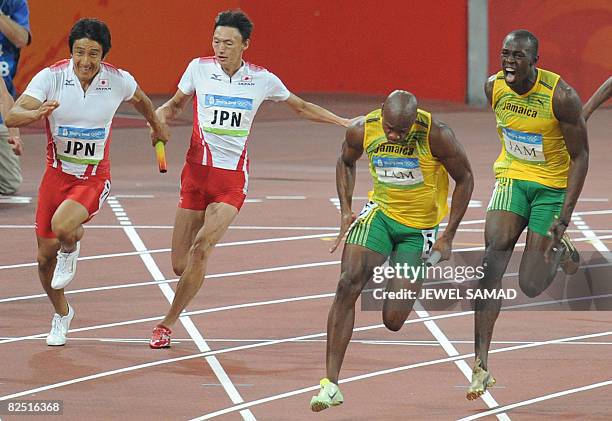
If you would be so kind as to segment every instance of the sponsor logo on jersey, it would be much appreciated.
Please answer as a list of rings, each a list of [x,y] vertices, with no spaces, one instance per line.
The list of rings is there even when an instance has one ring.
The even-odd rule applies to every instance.
[[[229,108],[245,110],[253,110],[253,100],[248,98],[235,97],[209,94],[205,94],[205,105],[209,107],[214,107]]]

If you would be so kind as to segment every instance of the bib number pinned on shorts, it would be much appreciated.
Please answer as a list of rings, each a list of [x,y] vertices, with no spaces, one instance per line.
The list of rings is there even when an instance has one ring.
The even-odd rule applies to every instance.
[[[357,217],[356,220],[357,221],[365,219],[378,205],[374,202],[372,201],[368,201],[364,206]]]
[[[423,246],[422,255],[426,258],[430,256],[432,248],[435,242],[436,238],[437,230],[435,229],[429,229],[427,230],[423,230],[421,231],[423,238]]]

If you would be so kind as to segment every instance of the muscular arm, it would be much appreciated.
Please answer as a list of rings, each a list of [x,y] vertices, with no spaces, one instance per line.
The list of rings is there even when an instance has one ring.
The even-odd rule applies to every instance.
[[[357,121],[347,128],[341,154],[337,162],[336,173],[336,185],[342,214],[352,213],[352,197],[355,183],[356,163],[363,153],[364,118],[359,118]]]
[[[22,94],[8,112],[5,119],[5,123],[7,127],[21,127],[46,117],[55,109],[60,106],[57,101],[45,101],[44,103],[28,95]]]
[[[364,121],[364,117],[359,117],[353,121],[346,131],[345,140],[342,146],[342,152],[337,162],[336,171],[336,184],[341,210],[341,225],[339,234],[330,250],[332,253],[338,246],[344,237],[355,217],[352,211],[352,197],[355,185],[356,167],[356,163],[363,153]]]
[[[560,217],[560,221],[567,226],[569,222],[585,180],[588,168],[589,151],[586,125],[582,113],[582,109],[581,102],[576,92],[562,80],[559,80],[553,96],[553,105],[556,118],[559,120],[560,126],[570,158],[570,162],[566,195]]]
[[[587,102],[583,108],[583,112],[582,112],[585,122],[589,118],[594,111],[606,101],[612,97],[612,76],[603,83],[591,97]]]
[[[343,127],[348,127],[350,123],[350,120],[338,116],[326,109],[318,105],[308,102],[293,94],[290,95],[286,102],[296,113],[302,117],[312,121],[336,124]]]
[[[174,96],[169,100],[158,108],[157,107],[156,113],[159,120],[162,124],[166,124],[167,122],[175,119],[182,111],[193,95],[186,95],[181,90],[177,90]]]
[[[485,82],[484,87],[484,91],[488,101],[489,105],[492,105],[493,87],[495,81],[497,76],[496,74],[492,74]]]
[[[466,211],[473,191],[474,182],[471,167],[466,154],[461,144],[457,141],[453,132],[448,126],[441,122],[433,120],[430,135],[430,148],[433,155],[439,160],[456,183],[452,197],[449,221],[443,235],[450,241],[454,238],[458,226]]]
[[[165,124],[161,124],[154,110],[153,104],[149,97],[142,91],[138,86],[130,102],[138,112],[144,116],[153,131],[152,138],[153,145],[158,140],[167,141],[167,130]]]
[[[0,17],[0,31],[15,46],[20,49],[30,44],[31,39],[30,34],[27,30],[16,22],[12,20],[9,16],[2,14]]]

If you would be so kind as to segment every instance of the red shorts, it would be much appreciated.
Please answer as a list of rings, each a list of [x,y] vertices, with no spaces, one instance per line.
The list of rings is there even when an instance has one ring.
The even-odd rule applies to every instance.
[[[69,174],[64,173],[59,169],[47,167],[39,188],[35,229],[38,236],[49,238],[55,238],[55,234],[51,231],[51,221],[55,212],[62,202],[68,199],[73,200],[83,205],[89,211],[89,217],[86,222],[90,220],[100,209],[110,192],[111,183],[110,178],[104,177],[90,177],[87,179],[81,179]]]
[[[209,204],[218,202],[226,203],[235,207],[239,210],[242,206],[246,197],[247,185],[247,177],[244,172],[217,168],[186,162],[182,170],[181,179],[180,197],[178,205],[179,208],[202,211],[206,209]]]

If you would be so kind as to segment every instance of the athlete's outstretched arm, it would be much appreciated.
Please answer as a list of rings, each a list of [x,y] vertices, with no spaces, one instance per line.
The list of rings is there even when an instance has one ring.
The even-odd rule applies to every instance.
[[[583,108],[583,116],[586,121],[596,109],[600,106],[606,101],[612,97],[612,76],[603,83],[591,97],[587,102]]]
[[[341,211],[341,226],[339,234],[330,250],[331,253],[338,247],[351,224],[355,220],[355,216],[352,211],[352,197],[355,185],[356,167],[356,163],[363,153],[364,124],[365,120],[364,117],[359,117],[347,128],[341,154],[337,162],[336,173],[336,182]]]
[[[144,93],[138,85],[133,96],[129,101],[139,113],[143,115],[151,128],[151,140],[154,147],[156,143],[159,139],[164,143],[166,143],[168,139],[168,129],[167,124],[162,124],[155,113],[153,104],[149,97]]]
[[[286,102],[296,113],[302,117],[312,121],[337,124],[343,127],[348,127],[352,120],[340,117],[328,110],[318,105],[305,101],[293,93],[292,92]]]
[[[582,104],[575,90],[564,81],[560,79],[553,95],[553,109],[556,117],[559,121],[560,126],[570,158],[567,189],[564,203],[559,218],[553,222],[550,229],[553,239],[549,249],[558,245],[558,243],[566,229],[584,184],[588,169],[589,150],[587,132],[585,121],[582,115]]]
[[[467,209],[473,191],[474,183],[472,170],[466,153],[462,146],[457,140],[452,130],[445,124],[434,119],[432,123],[430,134],[430,148],[433,156],[437,158],[446,169],[455,182],[455,187],[452,196],[450,214],[448,224],[444,232],[435,243],[432,249],[440,252],[442,256],[440,260],[445,260],[450,258],[452,247],[452,243],[458,227]]]
[[[157,107],[156,113],[159,120],[162,124],[167,124],[167,122],[173,120],[182,112],[186,105],[191,99],[194,95],[187,95],[183,93],[179,88],[173,97],[165,103],[158,108]]]
[[[5,119],[5,123],[7,127],[22,127],[46,117],[52,113],[60,104],[56,100],[42,102],[31,96],[24,94],[22,94],[8,112]]]

